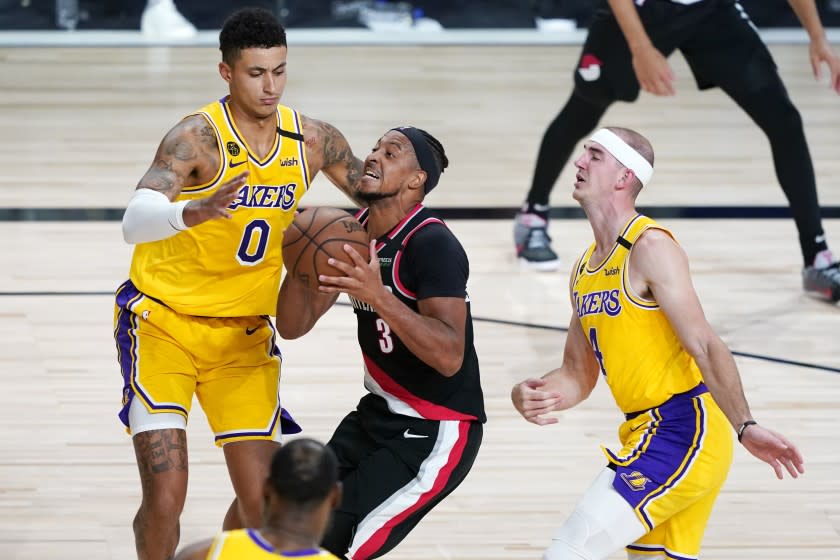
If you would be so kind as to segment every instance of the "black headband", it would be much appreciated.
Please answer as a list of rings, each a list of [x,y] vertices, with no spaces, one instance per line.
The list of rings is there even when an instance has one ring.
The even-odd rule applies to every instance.
[[[419,129],[409,126],[404,127],[397,127],[390,129],[400,133],[407,137],[412,145],[420,167],[427,175],[424,187],[424,191],[427,195],[438,183],[440,175],[437,164],[430,147],[423,134]]]

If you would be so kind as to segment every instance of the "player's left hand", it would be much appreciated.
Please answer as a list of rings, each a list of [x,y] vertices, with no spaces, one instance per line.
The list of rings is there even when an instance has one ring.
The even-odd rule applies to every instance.
[[[352,265],[333,258],[328,259],[328,264],[343,272],[345,276],[332,276],[320,275],[318,279],[320,284],[319,291],[325,293],[336,293],[343,292],[376,308],[381,297],[387,293],[381,279],[379,262],[376,249],[376,240],[370,240],[370,261],[366,262],[356,250],[348,244],[343,245],[343,249],[353,261]]]
[[[821,66],[823,62],[827,64],[830,74],[830,78],[829,85],[836,93],[840,94],[840,58],[835,54],[827,40],[824,38],[810,43],[809,54],[814,76],[818,81],[821,77]]]
[[[795,445],[780,434],[756,424],[748,427],[742,434],[741,444],[754,456],[771,465],[779,479],[783,479],[783,466],[794,479],[804,472],[803,457]]]

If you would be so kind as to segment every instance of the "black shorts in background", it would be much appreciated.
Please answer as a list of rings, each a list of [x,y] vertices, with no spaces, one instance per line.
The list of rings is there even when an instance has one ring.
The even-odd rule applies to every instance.
[[[778,78],[775,62],[746,14],[734,0],[706,0],[686,6],[665,0],[647,0],[637,8],[640,18],[654,46],[667,57],[676,50],[680,50],[691,68],[699,89],[719,87],[728,92],[747,93],[760,90]],[[632,58],[627,43],[611,10],[604,0],[594,16],[574,75],[576,92],[586,99],[603,104],[608,104],[614,101],[634,101],[638,96],[640,87],[632,66]]]

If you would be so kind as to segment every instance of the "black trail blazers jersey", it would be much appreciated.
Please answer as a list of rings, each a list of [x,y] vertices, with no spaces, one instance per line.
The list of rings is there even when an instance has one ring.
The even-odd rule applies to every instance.
[[[441,220],[435,217],[419,203],[409,214],[386,235],[377,240],[377,250],[383,283],[397,298],[414,311],[418,311],[418,300],[434,297],[463,297],[467,306],[464,359],[460,370],[451,377],[444,376],[415,356],[370,305],[351,298],[358,323],[358,338],[365,365],[365,386],[368,391],[385,399],[390,410],[397,414],[432,420],[469,420],[486,421],[477,357],[474,346],[472,321],[466,287],[469,269],[467,256],[459,242]],[[366,227],[369,212],[365,209],[356,214],[359,221]]]

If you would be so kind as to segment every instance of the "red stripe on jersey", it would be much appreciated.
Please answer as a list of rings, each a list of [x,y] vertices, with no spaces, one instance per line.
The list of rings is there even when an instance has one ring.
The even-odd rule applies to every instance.
[[[455,420],[468,421],[477,420],[477,416],[462,413],[426,400],[412,393],[400,385],[366,355],[362,354],[368,372],[382,389],[396,399],[404,403],[417,412],[425,419],[434,420]]]
[[[459,426],[459,433],[458,438],[451,450],[447,461],[439,471],[431,488],[419,497],[416,502],[389,520],[364,543],[358,549],[356,553],[352,555],[353,560],[365,560],[378,551],[385,543],[393,528],[401,523],[407,518],[434,498],[445,488],[451,476],[453,471],[460,461],[467,443],[470,426],[470,422],[461,422]]]
[[[392,269],[392,278],[396,288],[405,296],[416,300],[416,294],[404,286],[399,277],[399,266],[403,252],[401,249],[397,254]],[[407,234],[402,243],[401,248],[405,248],[411,237],[421,228],[431,223],[439,223],[445,226],[444,222],[436,218],[427,218]]]

